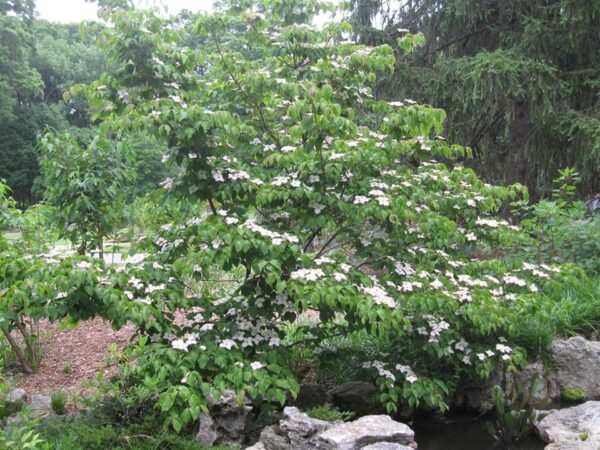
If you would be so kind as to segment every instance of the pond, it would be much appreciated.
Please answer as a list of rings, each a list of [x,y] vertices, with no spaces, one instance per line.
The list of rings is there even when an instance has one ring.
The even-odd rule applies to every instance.
[[[491,419],[464,414],[453,414],[441,417],[431,417],[418,420],[411,426],[415,431],[415,439],[420,450],[543,450],[546,444],[535,436],[525,441],[510,447],[503,443],[496,441],[487,428],[491,423]]]

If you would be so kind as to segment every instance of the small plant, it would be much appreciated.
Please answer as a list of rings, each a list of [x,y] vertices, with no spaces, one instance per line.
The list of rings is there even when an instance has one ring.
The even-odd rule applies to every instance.
[[[352,418],[355,414],[354,412],[346,411],[342,411],[333,405],[328,403],[326,403],[320,406],[314,407],[306,411],[307,415],[312,418],[317,419],[328,421],[347,421]]]
[[[65,392],[61,390],[52,394],[51,399],[51,406],[54,412],[59,415],[63,415],[66,413],[67,399]]]
[[[521,384],[514,384],[508,396],[500,386],[495,386],[492,393],[497,415],[494,428],[492,431],[493,436],[499,441],[508,444],[517,441],[521,441],[532,433],[536,424],[543,417],[535,409],[534,402],[531,401],[532,393],[537,392],[541,382],[539,378],[534,378],[527,392]]]
[[[561,393],[562,399],[569,402],[580,402],[585,400],[585,391],[581,388],[564,388]]]
[[[40,419],[31,419],[25,409],[20,414],[20,420],[11,426],[4,428],[0,427],[0,448],[7,450],[50,450],[50,445],[42,438],[40,434],[35,431]]]
[[[73,371],[73,366],[71,362],[66,362],[63,366],[62,370],[64,374],[71,374]]]

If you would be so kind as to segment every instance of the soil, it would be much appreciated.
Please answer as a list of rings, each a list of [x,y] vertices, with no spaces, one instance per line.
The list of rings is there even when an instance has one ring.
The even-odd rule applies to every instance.
[[[83,395],[89,394],[92,390],[90,383],[95,381],[97,372],[103,372],[105,380],[117,373],[117,366],[111,355],[110,346],[115,342],[120,349],[126,344],[134,331],[133,325],[127,325],[118,331],[114,331],[109,323],[99,318],[80,323],[76,328],[61,330],[59,324],[52,324],[44,321],[40,323],[40,339],[43,350],[41,364],[36,373],[29,375],[18,373],[15,378],[15,386],[25,390],[30,398],[36,394],[50,395],[57,391],[62,390],[71,392],[75,391]]]

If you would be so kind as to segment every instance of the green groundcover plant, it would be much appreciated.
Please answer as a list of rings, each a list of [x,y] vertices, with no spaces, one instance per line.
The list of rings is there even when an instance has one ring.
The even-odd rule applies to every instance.
[[[515,370],[527,363],[526,349],[508,340],[524,305],[535,305],[546,285],[579,275],[578,269],[503,259],[503,248],[531,242],[527,234],[494,215],[509,202],[527,197],[523,186],[496,187],[484,183],[460,162],[469,149],[447,143],[441,135],[444,111],[407,99],[390,102],[379,100],[371,89],[380,74],[393,70],[395,54],[419,43],[420,36],[407,34],[394,46],[367,47],[348,40],[350,25],[338,22],[317,30],[306,23],[324,5],[312,0],[285,2],[264,0],[224,2],[218,14],[198,16],[192,30],[147,11],[104,9],[105,19],[112,23],[98,37],[112,57],[112,69],[90,86],[73,89],[87,94],[103,135],[117,138],[132,131],[152,134],[169,147],[163,161],[175,167],[177,175],[162,183],[167,194],[203,206],[200,213],[176,215],[153,236],[143,236],[138,247],[146,251],[115,267],[95,259],[51,253],[32,257],[4,254],[0,258],[0,292],[5,327],[11,328],[16,313],[36,318],[83,320],[100,314],[118,328],[129,320],[137,326],[137,342],[128,350],[135,363],[123,365],[122,379],[129,383],[127,393],[138,401],[154,405],[177,432],[199,417],[212,399],[227,389],[236,390],[240,402],[248,396],[255,404],[284,401],[299,390],[297,377],[286,363],[293,349],[284,343],[286,326],[307,314],[319,318],[309,325],[312,342],[359,331],[385,340],[391,351],[364,362],[362,367],[379,386],[381,402],[393,413],[402,404],[447,407],[447,399],[461,377],[485,378],[498,363]]]

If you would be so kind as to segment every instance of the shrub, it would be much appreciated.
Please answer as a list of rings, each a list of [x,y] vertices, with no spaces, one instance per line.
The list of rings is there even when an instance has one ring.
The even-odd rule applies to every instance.
[[[561,398],[566,401],[571,402],[580,402],[584,401],[586,396],[585,391],[581,388],[564,388],[561,392]]]
[[[306,411],[306,414],[310,417],[317,419],[328,421],[347,421],[351,419],[355,414],[354,412],[346,411],[341,411],[336,407],[330,404],[326,403],[326,404],[314,407]]]

